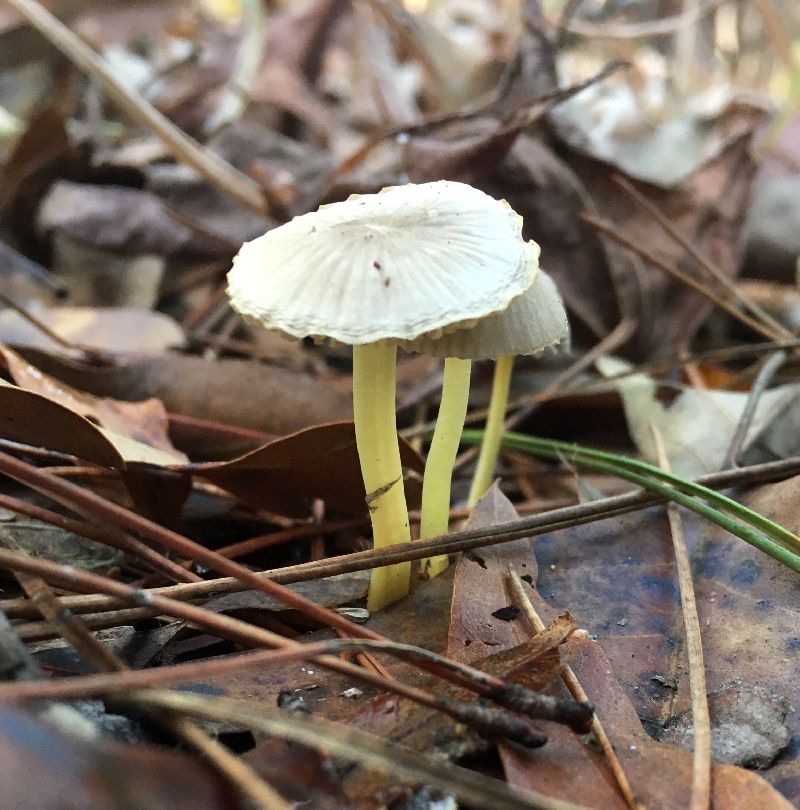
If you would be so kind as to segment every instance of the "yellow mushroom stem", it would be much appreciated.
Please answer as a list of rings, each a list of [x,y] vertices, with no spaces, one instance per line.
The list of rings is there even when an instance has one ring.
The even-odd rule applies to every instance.
[[[514,359],[514,355],[504,355],[496,359],[490,403],[485,426],[484,435],[468,499],[468,506],[472,508],[491,486],[504,428],[504,423]]]
[[[373,532],[374,546],[380,548],[411,541],[396,425],[395,395],[396,389],[396,344],[379,342],[354,347],[353,362],[353,405],[356,440]],[[367,605],[370,611],[376,611],[408,595],[410,582],[410,562],[372,569]]]
[[[446,534],[448,530],[452,474],[467,411],[471,370],[471,359],[445,358],[444,377],[439,412],[425,467],[422,494],[420,537],[424,539]],[[423,560],[423,569],[433,578],[448,568],[449,559],[445,554]]]

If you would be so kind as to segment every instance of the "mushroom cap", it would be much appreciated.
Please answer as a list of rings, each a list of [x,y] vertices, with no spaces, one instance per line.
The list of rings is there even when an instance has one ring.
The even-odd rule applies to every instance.
[[[386,339],[410,339],[468,323],[502,309],[529,287],[538,267],[539,246],[521,237],[522,220],[505,201],[499,201],[468,185],[447,180],[424,184],[389,187],[376,194],[356,195],[299,217],[242,246],[228,275],[228,293],[235,310],[266,327],[297,337],[324,337],[348,344],[364,344]]]
[[[400,345],[406,350],[441,357],[453,357],[467,359],[495,359],[504,355],[532,355],[569,338],[569,326],[565,309],[554,281],[543,271],[539,270],[534,282],[526,292],[511,301],[507,308],[480,320],[472,327],[449,332],[436,339],[425,336],[413,341],[405,341]]]

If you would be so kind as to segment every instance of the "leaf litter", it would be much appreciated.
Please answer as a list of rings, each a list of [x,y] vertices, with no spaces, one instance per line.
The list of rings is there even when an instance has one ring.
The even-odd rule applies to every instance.
[[[633,792],[627,805],[688,807],[693,731],[671,546],[662,508],[608,515],[602,495],[621,491],[613,478],[504,453],[497,471],[503,482],[478,505],[468,525],[480,533],[561,499],[585,503],[587,521],[461,553],[455,568],[362,624],[342,625],[342,615],[362,621],[369,522],[350,415],[350,356],[337,347],[283,344],[255,331],[227,308],[223,278],[241,242],[321,204],[395,183],[462,179],[506,200],[521,214],[570,310],[572,354],[552,361],[556,380],[529,361],[517,383],[520,428],[653,459],[649,423],[659,424],[674,470],[688,477],[715,472],[731,460],[745,466],[732,497],[797,533],[796,479],[748,487],[767,461],[796,457],[796,362],[791,350],[768,378],[735,357],[700,365],[692,356],[758,338],[786,342],[796,328],[793,260],[786,260],[786,234],[764,226],[762,191],[776,172],[792,183],[798,171],[785,133],[768,135],[761,169],[753,150],[769,117],[762,97],[733,90],[788,86],[792,61],[777,32],[799,25],[793,12],[763,3],[732,40],[697,31],[668,18],[620,23],[613,11],[572,8],[559,19],[548,3],[528,2],[523,9],[457,0],[350,8],[324,0],[265,9],[248,3],[60,4],[15,0],[0,15],[0,174],[1,340],[0,430],[4,483],[2,524],[3,566],[52,578],[51,620],[8,578],[0,606],[11,619],[0,634],[0,652],[30,648],[51,677],[1,688],[75,688],[93,668],[88,649],[105,644],[134,672],[89,676],[83,694],[105,694],[91,678],[147,677],[156,688],[185,666],[187,696],[117,690],[118,703],[207,718],[196,744],[209,752],[215,735],[249,766],[237,776],[217,757],[216,771],[149,732],[127,748],[97,736],[108,710],[86,721],[94,736],[81,740],[45,724],[22,701],[2,718],[0,758],[9,774],[33,758],[48,777],[31,786],[6,779],[0,805],[46,807],[67,794],[75,807],[114,807],[125,790],[142,806],[243,807],[243,795],[259,795],[267,806],[437,806],[453,797],[477,806],[625,807],[626,801],[559,679],[569,666],[596,710]],[[721,529],[684,516],[701,624],[711,715],[714,807],[783,807],[798,799],[795,575]],[[436,413],[439,368],[402,357],[399,375],[406,492],[416,507],[429,419]],[[550,692],[567,702],[544,705],[577,728],[514,712],[515,689]],[[61,15],[113,68],[91,67],[41,9]],[[297,644],[342,644],[334,672],[288,647]],[[535,634],[507,579],[510,564],[548,629]],[[78,62],[70,91],[52,68],[53,42]],[[738,276],[765,270],[752,256],[776,255],[770,292]],[[267,569],[279,581],[309,580],[266,595],[251,573]],[[610,386],[591,368],[606,340],[628,365],[604,356],[597,364],[617,377]],[[87,626],[71,636],[57,607],[71,605]],[[747,247],[739,237],[753,193],[760,202]],[[186,604],[168,609],[158,589],[175,582]],[[670,57],[647,32],[653,25],[676,46]],[[680,374],[646,369],[678,354]],[[327,747],[299,734],[305,718],[327,741]],[[726,30],[725,2],[703,10]],[[785,64],[758,64],[773,43]],[[423,656],[413,645],[450,656],[446,666]],[[485,375],[480,374],[471,404],[485,404]],[[453,492],[465,492],[469,465],[460,467]],[[99,564],[81,544],[107,544]],[[272,664],[254,646],[277,646]],[[217,565],[236,577],[212,580]],[[413,647],[388,650],[386,638]]]

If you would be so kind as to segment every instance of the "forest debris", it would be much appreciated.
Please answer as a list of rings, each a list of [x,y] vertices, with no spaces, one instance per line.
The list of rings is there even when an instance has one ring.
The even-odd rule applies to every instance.
[[[33,351],[25,353],[38,368],[72,386],[97,396],[133,401],[154,398],[161,400],[168,411],[277,434],[287,433],[317,424],[351,417],[351,397],[347,385],[335,385],[332,380],[315,378],[307,374],[249,361],[226,359],[212,360],[173,353],[167,353],[145,358],[123,358],[112,367],[100,368],[63,362],[57,357]]]
[[[82,242],[118,256],[133,256],[147,254],[169,256],[191,247],[193,234],[189,229],[167,216],[160,200],[148,192],[120,186],[82,184],[59,180],[50,187],[40,206],[36,224],[41,235],[49,236],[57,231],[77,241]]]
[[[75,346],[103,353],[125,353],[134,355],[159,354],[170,348],[181,348],[187,340],[179,324],[167,315],[150,309],[106,307],[45,307],[32,302],[28,306],[28,311],[46,322],[55,333]],[[64,347],[35,327],[18,313],[10,309],[0,311],[0,342],[13,347],[35,348],[49,353],[64,354]]]
[[[658,382],[643,374],[632,374],[613,383],[622,395],[629,432],[645,460],[656,464],[657,458],[649,424],[656,424],[663,437],[670,464],[677,474],[692,478],[721,468],[748,399],[747,393],[684,387],[668,407],[657,398]],[[800,441],[797,423],[800,419],[800,384],[789,384],[763,392],[758,404],[746,439],[739,454],[741,460],[750,463],[767,458],[783,457],[795,454],[800,448]],[[630,367],[613,358],[602,358],[596,363],[604,374],[613,375]]]
[[[714,761],[759,769],[768,768],[786,747],[789,743],[791,735],[785,721],[790,708],[785,698],[757,685],[743,682],[740,678],[723,685],[709,695],[709,706],[712,724],[711,729],[712,753]],[[690,715],[683,713],[671,719],[660,740],[691,750],[694,738],[694,728]]]
[[[246,501],[263,508],[270,509],[286,515],[307,516],[311,497],[323,498],[328,506],[352,514],[363,514],[366,508],[353,424],[349,422],[318,425],[277,439],[231,461],[195,465],[186,469],[215,483]],[[407,442],[400,440],[401,460],[405,466],[419,473],[423,471],[423,461]],[[412,507],[419,502],[419,483],[410,479],[406,484],[407,496]]]
[[[106,436],[127,459],[132,460],[137,456],[148,455],[138,445],[144,445],[159,453],[150,455],[154,460],[157,456],[165,465],[171,457],[173,464],[188,461],[187,457],[174,448],[167,434],[167,415],[162,403],[154,398],[138,402],[129,402],[95,397],[61,383],[33,366],[7,347],[0,346],[0,353],[11,376],[20,387],[39,394],[88,419],[107,432]]]

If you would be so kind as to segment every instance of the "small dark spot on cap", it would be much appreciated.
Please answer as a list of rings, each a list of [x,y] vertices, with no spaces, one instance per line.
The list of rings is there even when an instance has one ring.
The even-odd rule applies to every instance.
[[[389,287],[391,283],[391,278],[389,278],[387,277],[384,281],[384,287]]]
[[[380,271],[382,270],[382,266],[380,262],[376,260],[372,262],[373,266],[376,270]]]

